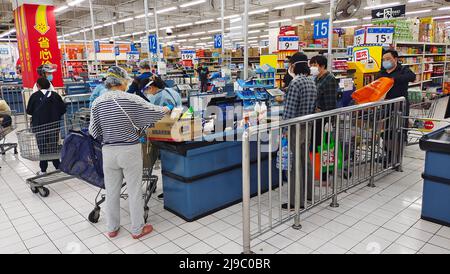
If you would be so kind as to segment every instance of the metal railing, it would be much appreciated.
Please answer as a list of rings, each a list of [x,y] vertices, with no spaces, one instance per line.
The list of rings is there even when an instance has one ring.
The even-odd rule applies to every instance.
[[[339,206],[337,195],[368,180],[370,187],[374,187],[375,177],[390,169],[401,170],[404,141],[404,134],[402,127],[405,98],[348,107],[278,122],[251,127],[243,134],[242,155],[243,193],[243,253],[251,253],[251,240],[280,225],[294,219],[293,228],[301,229],[300,219],[301,214],[330,199],[332,208]]]
[[[22,92],[23,94],[23,86],[20,84],[2,84],[0,87],[0,99],[2,99],[6,101],[6,102],[9,106],[12,112],[16,115],[21,115],[25,113],[25,104],[24,102]]]

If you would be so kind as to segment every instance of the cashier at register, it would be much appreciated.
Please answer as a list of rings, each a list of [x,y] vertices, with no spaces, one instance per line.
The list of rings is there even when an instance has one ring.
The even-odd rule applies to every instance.
[[[409,109],[408,92],[409,82],[414,82],[416,78],[416,74],[409,69],[410,68],[399,63],[398,58],[398,52],[392,49],[388,49],[383,52],[382,63],[382,68],[379,74],[378,73],[378,78],[382,77],[386,77],[394,79],[394,85],[386,95],[385,99],[387,100],[402,97],[406,97],[406,116],[410,115],[409,114]]]
[[[182,104],[181,95],[173,89],[167,87],[164,81],[157,75],[153,75],[150,79],[150,81],[146,84],[144,88],[144,92],[146,95],[150,103],[159,106],[168,106],[170,105],[174,107],[180,107]]]

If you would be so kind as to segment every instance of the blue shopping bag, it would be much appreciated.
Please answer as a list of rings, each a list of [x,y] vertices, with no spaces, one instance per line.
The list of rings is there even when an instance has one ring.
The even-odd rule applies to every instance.
[[[72,175],[93,185],[104,189],[104,180],[101,143],[85,132],[79,131],[71,131],[67,137],[65,138],[61,152],[61,159],[60,170],[70,175]]]

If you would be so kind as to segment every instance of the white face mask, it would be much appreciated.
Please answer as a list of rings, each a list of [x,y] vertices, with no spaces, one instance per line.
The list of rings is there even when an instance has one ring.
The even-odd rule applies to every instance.
[[[313,76],[317,76],[319,75],[319,71],[318,67],[314,66],[312,66],[311,68],[310,66],[311,75]]]

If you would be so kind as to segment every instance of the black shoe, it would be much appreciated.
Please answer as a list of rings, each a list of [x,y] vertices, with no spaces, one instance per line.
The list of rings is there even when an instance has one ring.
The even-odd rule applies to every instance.
[[[163,199],[164,197],[164,193],[162,193],[156,197],[159,199]]]
[[[288,208],[288,203],[284,203],[283,205],[282,203],[282,209],[287,210]],[[290,211],[294,211],[295,210],[295,206],[291,205],[290,206]]]

